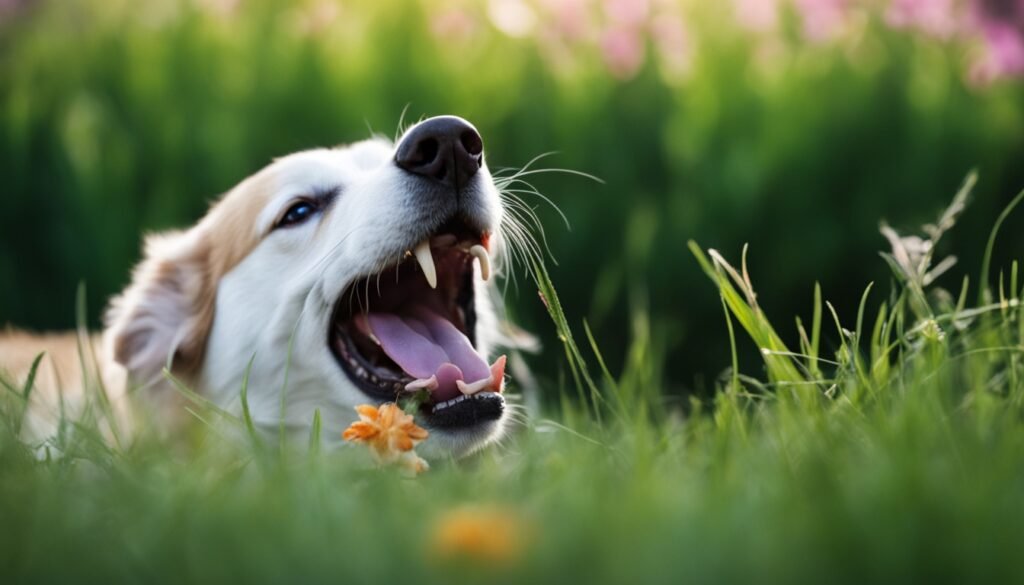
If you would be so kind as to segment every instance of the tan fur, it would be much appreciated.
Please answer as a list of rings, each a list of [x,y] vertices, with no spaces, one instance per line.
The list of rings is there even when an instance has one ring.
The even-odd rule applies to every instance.
[[[75,333],[50,333],[36,334],[8,328],[0,336],[0,377],[20,391],[26,383],[33,361],[42,354],[33,386],[24,430],[27,437],[41,437],[53,428],[59,418],[62,405],[70,417],[77,416],[85,403],[87,390],[104,388],[122,422],[127,421],[124,410],[126,406],[119,398],[125,393],[125,374],[123,368],[102,356],[99,335],[91,335],[81,338]]]
[[[265,174],[258,174],[244,181],[213,207],[196,228],[201,231],[201,240],[197,254],[201,255],[202,273],[202,286],[195,292],[196,320],[195,326],[197,334],[187,346],[179,349],[185,362],[182,367],[190,376],[200,367],[208,334],[213,323],[217,285],[220,279],[251,253],[263,236],[253,229],[256,219],[273,192],[272,180]]]
[[[82,378],[81,362],[79,356],[77,336],[73,333],[55,334],[31,334],[24,331],[8,329],[0,335],[0,371],[4,372],[9,380],[19,385],[23,384],[33,361],[40,354],[45,352],[46,356],[40,366],[37,376],[38,385],[56,388],[59,383],[68,383]]]
[[[190,319],[184,325],[187,334],[182,337],[174,353],[171,369],[178,376],[189,382],[202,365],[206,342],[214,319],[217,286],[221,278],[230,271],[257,246],[262,237],[253,227],[259,214],[273,192],[273,179],[266,173],[260,173],[244,181],[218,201],[198,224],[187,232],[153,235],[146,238],[146,259],[137,267],[133,276],[134,286],[162,286],[179,290],[188,299]],[[132,350],[130,337],[119,333],[115,326],[107,349],[118,363],[127,364]],[[116,323],[121,313],[130,312],[130,288],[128,293],[113,301],[108,320]]]
[[[133,272],[133,287],[163,286],[179,289],[192,303],[192,317],[186,326],[189,334],[183,337],[175,352],[172,369],[177,376],[189,381],[202,365],[206,341],[213,322],[218,281],[255,248],[262,236],[253,229],[257,216],[267,203],[273,188],[271,177],[259,174],[243,182],[213,205],[207,215],[188,232],[173,232],[148,236],[145,244],[144,259]],[[81,347],[75,333],[39,334],[8,328],[0,332],[0,376],[20,389],[36,356],[46,353],[38,369],[33,391],[31,417],[26,423],[27,434],[33,434],[33,426],[42,430],[56,422],[62,399],[68,409],[75,410],[83,403],[86,393],[101,380],[111,398],[123,396],[128,382],[123,364],[127,363],[130,354],[129,337],[115,335],[102,344],[99,334],[88,336]],[[129,292],[112,301],[111,318],[117,319],[120,313],[132,311]],[[46,420],[34,420],[41,415]]]

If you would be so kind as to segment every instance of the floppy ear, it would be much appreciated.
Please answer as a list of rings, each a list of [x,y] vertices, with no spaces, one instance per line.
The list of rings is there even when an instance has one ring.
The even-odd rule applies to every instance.
[[[213,319],[216,289],[209,273],[209,248],[200,230],[195,228],[186,232],[174,232],[146,237],[144,258],[134,269],[131,283],[122,294],[113,299],[105,319],[107,328],[104,335],[104,345],[111,357],[126,368],[131,379],[138,383],[148,383],[156,379],[168,363],[174,373],[188,377],[195,373],[201,364],[207,338]]]

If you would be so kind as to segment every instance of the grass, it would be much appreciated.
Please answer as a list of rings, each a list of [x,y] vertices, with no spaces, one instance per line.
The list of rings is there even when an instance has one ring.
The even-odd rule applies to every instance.
[[[879,286],[868,286],[856,316],[837,315],[815,286],[809,324],[796,320],[798,347],[789,347],[758,304],[745,253],[737,268],[718,252],[690,248],[720,295],[732,346],[732,365],[721,377],[714,399],[679,406],[659,394],[657,381],[673,373],[662,371],[647,340],[638,336],[622,374],[610,373],[587,326],[584,343],[577,343],[542,265],[535,266],[536,278],[563,343],[570,377],[558,408],[531,416],[503,444],[467,462],[439,462],[416,480],[369,466],[364,449],[317,450],[321,434],[338,431],[314,425],[310,444],[277,446],[246,441],[245,425],[190,395],[196,422],[172,442],[148,432],[115,444],[97,439],[103,410],[89,421],[68,424],[56,441],[66,456],[43,458],[16,437],[28,384],[3,389],[0,449],[0,574],[5,582],[438,582],[840,582],[917,581],[1022,582],[1024,567],[1017,558],[1024,533],[1024,325],[1017,265],[998,277],[999,286],[974,292],[965,280],[956,297],[935,287],[936,272],[953,264],[933,258],[935,247],[962,210],[974,179],[969,179],[946,213],[917,240],[890,233],[893,249],[884,255],[893,270],[892,292],[880,299]],[[763,351],[764,369],[756,377],[740,373],[736,349],[745,334]]]

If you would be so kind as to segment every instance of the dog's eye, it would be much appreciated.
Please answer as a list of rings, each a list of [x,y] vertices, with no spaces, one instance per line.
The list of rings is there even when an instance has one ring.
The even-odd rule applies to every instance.
[[[316,214],[319,209],[315,204],[309,201],[299,201],[291,205],[275,226],[275,228],[282,228],[297,225],[303,223]]]

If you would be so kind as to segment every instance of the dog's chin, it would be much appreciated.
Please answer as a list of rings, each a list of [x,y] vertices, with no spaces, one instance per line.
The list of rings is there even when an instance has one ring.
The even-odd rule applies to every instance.
[[[506,419],[504,415],[497,419],[479,423],[470,427],[454,430],[447,428],[436,428],[427,423],[425,427],[429,433],[429,439],[417,447],[417,453],[424,458],[431,460],[438,460],[452,457],[459,458],[468,456],[499,440],[505,432]]]
[[[413,243],[403,258],[378,272],[358,278],[347,287],[338,299],[330,321],[327,343],[339,368],[352,384],[372,403],[419,401],[417,419],[430,433],[431,439],[422,446],[423,455],[433,458],[468,455],[501,435],[507,408],[503,394],[504,357],[488,365],[477,344],[476,280],[474,264],[479,262],[481,274],[489,272],[488,232],[468,227],[465,222],[450,220],[419,244]]]

